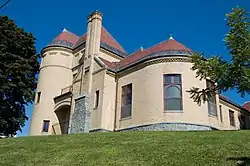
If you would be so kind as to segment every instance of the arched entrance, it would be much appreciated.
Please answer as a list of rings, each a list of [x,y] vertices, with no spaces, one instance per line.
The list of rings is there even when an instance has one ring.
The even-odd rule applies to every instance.
[[[62,106],[56,109],[55,112],[57,116],[59,123],[54,125],[54,130],[56,135],[59,134],[68,134],[69,123],[70,113],[70,106],[68,105],[62,105]]]

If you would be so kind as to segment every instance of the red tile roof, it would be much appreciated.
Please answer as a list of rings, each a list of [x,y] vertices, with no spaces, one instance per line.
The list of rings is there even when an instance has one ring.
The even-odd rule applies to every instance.
[[[121,46],[112,36],[104,27],[102,27],[101,32],[101,42],[105,43],[110,46],[125,53],[127,52],[121,47]]]
[[[104,27],[102,27],[101,32],[101,42],[106,44],[122,52],[126,53],[124,49],[122,47],[112,36]],[[85,41],[86,41],[87,34],[86,33],[76,42],[75,47],[79,46],[81,44]]]
[[[243,105],[242,106],[236,103],[224,96],[220,94],[219,93],[219,98],[237,107],[241,109],[243,108],[244,109],[249,111],[250,113],[250,102],[248,102]]]
[[[86,33],[82,36],[81,36],[74,46],[74,48],[78,47],[79,46],[84,42],[86,41],[87,34]]]
[[[54,39],[54,41],[58,40],[65,41],[69,42],[73,44],[77,44],[76,43],[79,39],[79,37],[71,32],[65,29]]]
[[[248,102],[246,102],[245,105],[244,103],[242,107],[247,110],[250,111],[250,101]]]
[[[188,48],[184,46],[184,45],[173,39],[169,39],[169,40],[164,41],[154,46],[142,51],[137,51],[120,61],[119,66],[119,67],[123,67],[128,65],[129,64],[138,60],[150,54],[159,52],[164,51],[172,50],[181,51],[186,51],[190,52],[192,50]]]
[[[145,50],[140,49],[136,51],[130,55],[118,62],[111,62],[106,60],[102,58],[99,58],[111,69],[118,69],[126,66],[131,64],[131,63],[135,62],[144,57],[145,57],[150,54],[159,52],[164,51],[172,50],[181,51],[186,51],[190,52],[191,50],[183,45],[177,41],[172,39],[169,39],[169,40],[162,42],[156,45]]]

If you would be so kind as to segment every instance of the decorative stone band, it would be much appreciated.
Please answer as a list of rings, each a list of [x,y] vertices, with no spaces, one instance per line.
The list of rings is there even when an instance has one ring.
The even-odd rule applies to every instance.
[[[72,54],[72,50],[68,48],[63,46],[59,46],[51,45],[52,46],[47,46],[42,49],[41,52],[42,57],[44,57],[48,54],[44,54],[48,51],[54,51],[59,52],[57,51],[62,51]]]
[[[176,56],[174,57],[172,56],[168,57],[170,56],[166,56],[164,57],[152,59],[148,59],[143,62],[142,60],[141,62],[136,64],[133,66],[131,66],[125,70],[118,71],[118,77],[122,77],[130,73],[141,69],[147,66],[160,63],[173,62],[181,62],[190,63],[191,61],[189,57],[180,57]]]
[[[54,40],[53,42],[48,45],[49,46],[63,46],[69,48],[73,48],[74,44],[68,41],[60,40]]]
[[[45,65],[41,67],[40,67],[39,71],[40,70],[47,67],[55,67],[64,68],[70,70],[72,69],[61,65]]]
[[[121,67],[115,70],[118,72],[128,68],[137,64],[143,62],[154,59],[169,57],[177,58],[176,57],[182,58],[186,58],[191,56],[193,54],[190,52],[181,51],[179,52],[181,53],[177,53],[180,51],[162,51],[163,52],[153,53],[155,54],[150,54],[132,63],[127,66]]]

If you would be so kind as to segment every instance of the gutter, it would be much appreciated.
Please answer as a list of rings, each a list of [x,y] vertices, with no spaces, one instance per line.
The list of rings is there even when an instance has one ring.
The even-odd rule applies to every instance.
[[[231,104],[236,107],[247,112],[250,112],[238,104],[234,102],[219,94],[219,99],[220,99],[226,102]]]
[[[116,89],[115,92],[115,107],[114,118],[114,122],[113,131],[116,131],[116,127],[118,126],[116,126],[117,116],[117,109],[118,95],[118,79],[119,81],[117,74],[115,74]]]

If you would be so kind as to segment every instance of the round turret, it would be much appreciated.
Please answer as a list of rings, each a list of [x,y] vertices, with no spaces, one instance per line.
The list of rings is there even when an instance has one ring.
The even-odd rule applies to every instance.
[[[32,115],[30,127],[30,131],[29,135],[38,135],[45,134],[45,135],[53,133],[52,125],[58,123],[59,123],[54,110],[55,105],[54,98],[62,94],[62,89],[72,85],[73,77],[71,67],[72,69],[72,60],[73,58],[72,49],[71,49],[79,38],[79,37],[64,29],[62,33],[47,46],[41,51],[42,57],[40,67],[37,89],[35,99],[34,107]]]

